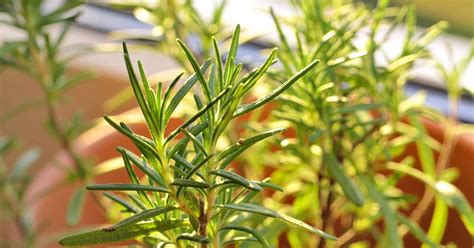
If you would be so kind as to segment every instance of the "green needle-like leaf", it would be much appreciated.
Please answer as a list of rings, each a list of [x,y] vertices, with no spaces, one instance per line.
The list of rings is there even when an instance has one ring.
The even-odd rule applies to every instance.
[[[212,157],[212,155],[207,157],[198,164],[190,169],[189,172],[184,175],[184,179],[190,179],[193,175],[197,173],[199,169],[205,165]],[[177,191],[177,195],[179,195],[182,190],[183,187],[179,187]],[[205,177],[201,176],[199,177],[203,178]],[[200,175],[199,173],[198,175]]]
[[[282,132],[286,130],[286,128],[278,128],[269,130],[249,138],[240,140],[235,144],[229,147],[225,150],[219,154],[217,160],[221,162],[218,168],[223,169],[232,161],[239,155],[247,149],[256,143],[266,138],[270,137],[274,135]]]
[[[240,106],[234,114],[234,118],[249,112],[267,103],[277,97],[312,69],[319,63],[319,60],[315,60],[282,84],[277,88],[272,91],[263,97],[259,99],[252,103],[241,106]]]
[[[161,187],[153,186],[149,185],[131,184],[96,184],[94,185],[90,185],[86,187],[89,190],[100,190],[121,191],[146,191],[159,192],[168,193],[169,191],[168,189]]]
[[[174,210],[178,208],[175,206],[165,206],[163,207],[157,207],[159,208],[145,210],[125,219],[114,225],[103,229],[105,231],[112,232],[118,229],[118,228],[127,226],[132,225],[139,222],[148,220],[154,217]]]
[[[208,173],[224,178],[225,178],[236,184],[238,184],[249,189],[257,191],[263,190],[262,189],[258,184],[251,181],[235,173],[229,171],[218,169],[217,170],[213,170]]]
[[[228,209],[233,210],[240,212],[246,212],[258,214],[273,218],[275,218],[285,222],[289,223],[298,227],[304,229],[324,238],[333,240],[337,240],[337,238],[333,236],[311,226],[301,221],[289,216],[268,209],[258,205],[247,203],[241,203],[239,204],[216,205],[215,207]]]
[[[407,226],[410,230],[419,240],[428,244],[432,247],[436,247],[436,245],[433,241],[428,238],[426,234],[420,226],[416,223],[407,218],[401,214],[399,213],[397,213],[397,217],[400,223],[401,223]]]
[[[270,66],[274,64],[278,49],[274,48],[266,60],[263,64],[264,65],[260,66],[256,72],[252,74],[253,75],[246,80],[247,81],[241,81],[245,84],[244,91],[245,92],[249,91],[268,70]]]
[[[360,180],[364,183],[373,199],[378,203],[381,209],[382,214],[384,217],[384,221],[386,230],[385,232],[387,236],[385,245],[392,247],[398,248],[403,246],[402,241],[400,237],[397,232],[397,225],[398,223],[396,214],[381,192],[376,187],[373,182],[371,178],[369,178],[365,175],[360,175]]]
[[[183,226],[187,225],[187,222],[182,220],[164,220],[160,221],[157,221],[145,223],[141,223],[119,227],[118,227],[113,231],[96,230],[94,231],[85,232],[68,236],[60,240],[59,243],[64,246],[83,246],[100,244],[104,244],[127,240],[142,236],[149,234],[153,232],[162,232]]]
[[[347,174],[343,167],[335,157],[330,153],[325,153],[324,158],[325,167],[328,171],[331,176],[342,188],[345,194],[352,202],[358,206],[362,206],[364,203],[364,198],[362,193],[359,188],[350,178]]]
[[[198,76],[194,73],[183,85],[178,91],[172,99],[166,108],[165,115],[165,123],[167,123],[173,113],[179,104],[194,85],[198,80]],[[208,68],[212,61],[208,60],[200,67],[199,71],[203,72],[204,73]]]
[[[247,233],[252,235],[260,244],[263,248],[269,248],[270,246],[266,240],[255,230],[248,227],[232,225],[230,225],[228,226],[223,227],[218,231],[224,231],[233,230]]]
[[[216,65],[217,69],[217,78],[219,87],[218,90],[220,90],[224,88],[225,86],[224,77],[222,60],[219,47],[218,46],[217,39],[216,41],[215,37],[212,37],[213,49],[214,49]]]
[[[198,182],[193,180],[187,179],[176,179],[170,184],[173,185],[182,187],[199,188],[210,188],[210,186],[208,183],[202,182]]]
[[[139,138],[132,133],[116,123],[111,119],[107,116],[104,116],[104,119],[113,127],[118,131],[131,139],[134,143],[140,150],[143,154],[144,153],[148,152],[152,154],[159,160],[160,160],[160,156],[158,155],[156,151],[150,144]]]
[[[84,188],[79,188],[74,194],[70,200],[68,210],[67,220],[68,224],[73,225],[77,224],[80,220],[80,218],[82,214],[83,206],[84,206],[85,194],[86,192]]]
[[[121,205],[128,211],[133,213],[137,213],[139,212],[134,206],[130,205],[127,201],[123,199],[118,196],[105,192],[102,194],[111,200]]]
[[[232,37],[232,39],[230,47],[225,65],[224,72],[224,76],[225,86],[228,86],[230,81],[230,75],[233,69],[234,64],[237,54],[238,46],[240,35],[240,25],[237,25]]]
[[[198,63],[196,59],[190,50],[182,41],[178,39],[177,42],[180,47],[183,51],[189,62],[193,68],[201,85],[201,87],[205,95],[208,102],[211,101],[212,97],[207,82],[204,77],[204,74],[199,67]]]
[[[185,240],[194,242],[203,244],[207,244],[211,242],[210,241],[209,238],[197,235],[187,234],[180,234],[176,239],[176,241]]]
[[[168,142],[181,132],[184,129],[204,114],[226,94],[230,89],[231,88],[227,88],[223,91],[213,99],[205,106],[201,109],[192,117],[185,122],[179,127],[172,132],[170,134],[166,139],[166,143]]]
[[[190,139],[203,154],[207,157],[208,155],[204,146],[195,136],[186,129],[182,129],[181,131]]]
[[[129,159],[131,160],[133,164],[134,164],[151,179],[155,182],[164,187],[164,183],[162,177],[154,170],[134,154],[126,149],[118,146],[117,150],[123,154]]]
[[[128,73],[130,82],[136,98],[143,114],[152,134],[154,137],[158,135],[158,131],[159,129],[153,121],[153,117],[138,81],[133,68],[127,46],[125,42],[123,42],[124,57]]]
[[[455,208],[459,214],[470,235],[474,236],[474,212],[472,207],[466,199],[463,193],[456,187],[454,185],[444,181],[437,181],[434,187],[436,191],[443,199],[448,205]]]

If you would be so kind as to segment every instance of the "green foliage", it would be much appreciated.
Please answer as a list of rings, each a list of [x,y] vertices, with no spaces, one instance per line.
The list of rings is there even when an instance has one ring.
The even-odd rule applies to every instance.
[[[16,114],[29,108],[44,105],[46,109],[46,130],[64,151],[74,166],[69,178],[64,181],[73,181],[79,179],[86,181],[91,180],[89,173],[87,161],[76,154],[72,147],[73,141],[86,126],[79,113],[75,113],[70,121],[62,122],[58,111],[64,93],[88,77],[88,73],[66,74],[71,58],[75,58],[79,54],[67,51],[70,57],[66,57],[66,51],[63,44],[71,26],[80,13],[78,9],[83,4],[82,0],[65,1],[58,4],[56,8],[45,12],[45,1],[37,0],[26,1],[2,0],[0,6],[1,24],[23,35],[11,40],[3,41],[0,48],[0,68],[9,67],[17,69],[30,76],[39,85],[42,95],[42,99],[24,103],[0,118],[2,122],[6,122]],[[36,234],[36,227],[30,219],[29,206],[30,202],[26,203],[25,193],[34,177],[28,169],[37,156],[37,151],[32,151],[25,154],[11,173],[18,180],[14,189],[10,188],[9,181],[5,179],[5,191],[13,191],[5,193],[12,202],[0,203],[1,207],[10,208],[14,216],[13,220],[20,225],[21,237],[25,242],[25,246],[30,247],[36,245],[33,241]],[[80,218],[86,190],[78,190],[69,201],[69,211],[67,220],[69,224],[77,224]],[[54,27],[59,29],[58,35],[51,35],[50,29]],[[12,238],[5,235],[6,239]],[[34,106],[29,106],[32,102]]]
[[[376,8],[372,8],[356,1],[304,0],[293,2],[298,12],[293,19],[283,20],[271,11],[280,42],[281,51],[279,57],[283,69],[272,73],[272,85],[277,85],[315,58],[321,59],[321,66],[305,75],[300,83],[289,89],[282,96],[273,120],[287,122],[296,135],[280,141],[283,149],[268,156],[277,160],[272,178],[287,189],[300,187],[298,191],[286,190],[271,197],[274,206],[282,206],[281,201],[290,195],[297,198],[291,204],[294,215],[342,238],[336,243],[331,242],[296,231],[290,231],[287,236],[293,246],[344,246],[352,244],[360,237],[374,240],[376,245],[386,247],[403,247],[402,239],[408,232],[427,245],[439,244],[443,235],[447,216],[447,208],[437,204],[448,204],[458,211],[468,230],[472,235],[472,208],[458,189],[441,178],[447,166],[443,161],[443,155],[437,163],[434,155],[437,151],[450,149],[454,135],[446,136],[444,147],[428,135],[422,125],[421,119],[432,119],[433,112],[422,105],[422,94],[407,99],[404,94],[403,87],[415,62],[432,60],[427,47],[448,25],[444,22],[437,23],[420,34],[416,33],[415,8],[411,5],[391,9],[386,0],[377,2]],[[400,188],[400,180],[407,176],[414,176],[425,183],[429,203],[436,194],[436,213],[433,217],[433,230],[423,230],[416,225],[427,206],[408,200],[411,196]],[[442,69],[451,99],[458,99],[461,91],[457,85],[462,71],[472,59],[471,54],[450,73],[446,69]],[[413,160],[408,158],[395,165],[394,161],[406,148],[409,143],[416,143],[423,171],[413,169]],[[397,26],[404,26],[406,30],[402,47],[397,51],[386,51],[385,43]],[[411,207],[415,207],[415,211],[407,216],[403,214]],[[294,34],[294,43],[290,43],[291,30]],[[455,129],[452,125],[447,127],[448,133]],[[442,185],[444,194],[435,185]],[[408,118],[412,126],[405,124]]]
[[[31,211],[27,197],[27,192],[30,188],[32,178],[31,171],[36,162],[40,154],[39,150],[35,148],[30,149],[20,154],[13,164],[7,164],[7,156],[15,150],[18,142],[14,139],[10,137],[0,137],[0,217],[3,223],[15,223],[15,230],[19,230],[19,239],[13,239],[9,238],[8,230],[4,229],[0,230],[0,246],[5,247],[32,247],[36,242],[36,236],[38,231],[33,224],[31,217]]]
[[[119,148],[132,184],[91,185],[86,188],[90,190],[113,190],[122,192],[129,191],[130,202],[111,194],[106,196],[123,206],[127,216],[119,222],[101,230],[72,235],[61,240],[62,245],[80,245],[105,243],[144,236],[143,241],[148,244],[173,244],[178,247],[193,245],[220,247],[230,242],[238,242],[241,232],[250,234],[256,241],[265,246],[269,245],[259,234],[258,230],[262,224],[255,223],[252,229],[239,225],[233,220],[251,218],[249,214],[259,214],[282,221],[329,239],[336,238],[287,215],[265,208],[254,201],[254,197],[265,188],[279,188],[266,181],[255,181],[240,175],[227,166],[241,153],[256,143],[284,131],[280,128],[267,131],[249,138],[240,140],[233,145],[221,150],[217,145],[219,139],[227,129],[231,121],[242,114],[257,109],[275,98],[316,66],[317,62],[313,62],[303,69],[293,75],[278,88],[257,100],[248,104],[241,104],[247,94],[269,67],[267,63],[258,68],[259,76],[252,73],[239,77],[241,65],[234,63],[238,45],[240,26],[236,27],[228,57],[224,65],[216,56],[210,67],[222,72],[205,74],[209,61],[200,66],[185,44],[178,40],[178,45],[193,68],[194,74],[185,83],[171,98],[174,82],[167,88],[163,96],[160,85],[155,91],[150,86],[142,65],[138,63],[141,76],[141,84],[135,73],[127,47],[124,42],[124,56],[132,87],[149,129],[151,139],[136,134],[123,123],[117,123],[108,117],[104,117],[115,129],[130,139],[143,155],[139,158],[125,148]],[[166,132],[172,113],[180,104],[184,96],[197,81],[202,92],[194,92],[197,111],[171,132]],[[180,224],[164,229],[136,226],[146,224],[151,225],[177,220]],[[138,177],[130,161],[146,175],[142,178]],[[214,46],[216,54],[220,54],[218,46]],[[270,56],[272,61],[275,55],[274,51]]]
[[[67,153],[74,162],[76,177],[86,178],[86,162],[72,150],[71,143],[82,130],[86,127],[77,112],[71,122],[61,123],[58,111],[58,107],[63,93],[88,77],[88,73],[80,73],[73,75],[66,75],[70,59],[75,57],[79,54],[68,54],[72,57],[65,57],[62,45],[71,25],[79,15],[78,7],[82,4],[82,0],[67,1],[45,14],[43,2],[38,0],[28,1],[19,1],[8,0],[0,2],[0,13],[7,17],[1,20],[9,26],[26,35],[16,40],[5,41],[0,48],[0,66],[8,66],[21,70],[33,78],[38,84],[42,91],[47,111],[47,118],[46,127],[51,135]],[[60,30],[59,34],[53,37],[48,30],[52,26],[57,26]]]
[[[223,18],[223,12],[227,4],[227,0],[221,1],[212,8],[209,13],[204,16],[199,13],[195,6],[197,4],[192,0],[171,0],[155,1],[140,0],[136,1],[116,1],[111,7],[121,10],[128,10],[133,12],[135,18],[145,23],[154,26],[150,33],[138,36],[129,30],[111,32],[110,36],[114,39],[123,40],[132,40],[138,38],[149,42],[137,45],[139,48],[152,49],[166,55],[184,69],[187,75],[194,73],[193,67],[198,63],[204,63],[212,54],[217,43],[224,43],[225,49],[233,47],[228,45],[232,42],[232,30],[224,25]],[[105,105],[106,109],[112,109],[122,104],[133,97],[127,87],[122,91],[110,99],[106,101]],[[151,76],[153,82],[169,80],[176,74],[175,70],[169,70]],[[177,38],[187,41],[192,41],[193,46],[188,49],[184,54],[180,46],[171,46]],[[240,43],[253,39],[255,35],[243,33],[240,38]],[[195,59],[197,63],[188,63],[188,58],[191,53]],[[221,73],[223,69],[221,65],[222,61],[217,61],[218,72]],[[219,75],[219,81],[222,82],[222,74]],[[229,57],[235,57],[236,54],[230,54]],[[223,49],[222,54],[228,52]],[[216,56],[221,57],[221,52]],[[97,49],[101,49],[100,44]]]

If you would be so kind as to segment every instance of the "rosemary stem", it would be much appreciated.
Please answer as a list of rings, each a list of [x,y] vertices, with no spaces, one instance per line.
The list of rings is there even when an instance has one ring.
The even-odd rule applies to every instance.
[[[322,212],[321,216],[322,224],[321,231],[322,229],[325,233],[327,231],[328,225],[329,220],[332,214],[331,209],[331,207],[333,199],[333,194],[332,190],[330,190],[329,190],[325,205]],[[323,238],[321,238],[319,244],[318,243],[318,248],[324,248],[326,244],[326,240]],[[329,188],[331,189],[334,185],[334,181],[330,178],[329,184]]]
[[[440,152],[436,166],[436,173],[439,173],[448,166],[449,160],[451,156],[452,151],[456,143],[455,130],[457,124],[458,108],[457,100],[451,96],[449,99],[449,118],[445,127],[443,146],[443,148]],[[414,222],[418,222],[424,215],[426,211],[430,206],[434,198],[434,193],[427,188],[426,188],[424,194],[421,199],[419,204],[415,208],[409,218]],[[407,233],[407,229],[403,234],[401,235],[405,235]]]
[[[32,55],[34,67],[32,67],[37,69],[33,71],[36,75],[43,90],[46,100],[46,104],[48,119],[55,134],[56,139],[73,163],[73,164],[80,179],[85,179],[85,170],[78,155],[72,150],[71,140],[67,136],[64,129],[61,125],[59,119],[59,115],[56,110],[57,106],[56,105],[55,97],[49,89],[49,85],[54,85],[49,68],[48,67],[49,61],[43,57],[41,53],[36,46],[36,33],[34,27],[27,28],[29,38],[27,43]]]
[[[46,103],[47,111],[50,124],[56,135],[59,143],[68,156],[72,161],[78,175],[80,179],[85,179],[86,175],[85,169],[79,157],[75,152],[72,147],[71,140],[66,136],[65,132],[60,123],[59,116],[56,109],[57,107],[52,98],[49,95]],[[48,94],[48,92],[45,93]]]

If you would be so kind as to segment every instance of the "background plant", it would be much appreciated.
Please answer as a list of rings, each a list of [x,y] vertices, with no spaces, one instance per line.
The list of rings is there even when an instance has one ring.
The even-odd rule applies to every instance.
[[[2,23],[22,33],[21,38],[4,42],[0,49],[0,66],[14,68],[25,73],[35,80],[41,88],[44,97],[39,105],[37,101],[33,102],[35,106],[45,104],[47,120],[45,124],[47,130],[65,153],[72,167],[64,166],[68,174],[64,182],[59,182],[50,189],[45,190],[45,194],[58,185],[75,181],[86,182],[92,180],[89,162],[78,154],[73,147],[74,140],[87,125],[81,118],[79,111],[73,114],[72,120],[64,121],[59,111],[64,101],[63,96],[65,92],[79,83],[90,75],[85,72],[71,75],[67,72],[70,67],[69,63],[73,58],[77,58],[79,53],[78,49],[73,49],[64,46],[64,40],[68,33],[71,26],[79,15],[79,7],[83,4],[82,0],[65,1],[50,11],[46,10],[43,0],[21,1],[6,0],[0,2],[0,12],[3,16]],[[84,190],[79,190],[71,198],[68,221],[71,225],[79,221],[82,203],[84,198]],[[21,108],[30,104],[27,102],[18,108],[10,111],[14,114],[18,114]],[[51,28],[56,28],[60,31],[56,35],[52,35]],[[9,118],[1,119],[6,122]],[[29,185],[25,182],[25,188]],[[25,169],[24,173],[29,173]]]
[[[165,70],[150,76],[152,85],[159,81],[171,81],[175,75],[184,69],[187,75],[191,75],[193,71],[180,49],[174,46],[169,46],[178,38],[186,40],[190,44],[190,51],[199,63],[204,63],[212,54],[213,49],[211,39],[214,36],[219,43],[225,43],[222,47],[228,47],[231,41],[232,29],[224,25],[223,20],[223,13],[228,1],[222,1],[218,4],[210,11],[209,18],[204,17],[195,7],[195,2],[191,0],[157,0],[153,1],[124,1],[126,2],[117,1],[111,3],[113,8],[121,10],[131,11],[135,18],[153,27],[148,34],[138,33],[138,30],[120,30],[112,32],[108,35],[113,39],[118,40],[139,40],[137,44],[131,46],[146,50],[152,50],[168,56],[174,62],[179,65],[178,69]],[[133,97],[132,92],[130,88],[126,88],[115,96],[107,100],[104,105],[106,109],[110,110],[122,104]],[[244,31],[240,36],[241,44],[254,38],[256,36]],[[222,56],[228,52],[222,49]],[[101,45],[99,45],[97,50],[101,50]]]
[[[403,88],[416,62],[431,58],[427,46],[446,26],[446,22],[441,22],[427,29],[421,34],[416,33],[416,19],[413,5],[404,6],[399,9],[390,8],[387,1],[379,1],[374,10],[363,4],[351,1],[292,1],[299,12],[294,19],[282,21],[272,13],[279,36],[282,51],[279,56],[283,68],[272,75],[276,82],[293,73],[313,58],[320,58],[323,65],[305,75],[302,83],[290,88],[279,102],[279,108],[275,115],[275,120],[284,120],[293,126],[294,136],[280,141],[283,148],[278,154],[279,162],[273,175],[276,181],[290,189],[272,197],[273,206],[280,207],[288,195],[296,197],[291,203],[295,215],[322,228],[325,232],[336,233],[340,237],[337,243],[327,243],[325,239],[311,238],[309,234],[295,231],[288,231],[289,242],[295,247],[357,244],[369,246],[370,241],[356,241],[373,239],[378,246],[403,247],[402,237],[408,232],[426,244],[433,246],[441,241],[447,216],[447,205],[454,207],[459,213],[472,236],[474,219],[472,208],[459,190],[452,185],[453,171],[446,166],[452,144],[451,125],[447,128],[446,147],[427,135],[422,124],[422,119],[441,120],[440,115],[423,106],[423,93],[408,98],[404,96]],[[426,184],[427,200],[421,200],[417,207],[417,199],[400,189],[399,181],[406,176],[414,177]],[[419,219],[426,210],[425,201],[430,201],[434,194],[444,213],[435,211],[428,234],[417,225]],[[386,51],[383,45],[389,39],[392,32],[400,25],[406,28],[405,40],[398,53]],[[396,160],[411,142],[416,143],[421,164],[421,170],[414,168],[414,159],[406,156],[402,161]],[[460,70],[455,70],[452,76],[446,75],[451,103],[460,96],[457,83]],[[289,27],[294,33],[294,47],[284,32]],[[436,166],[434,151],[442,151],[442,157]],[[465,67],[473,57],[468,57],[461,67]]]
[[[1,213],[0,220],[1,223],[15,223],[9,227],[19,231],[18,237],[11,237],[8,233],[3,233],[0,239],[0,246],[5,247],[32,247],[36,242],[37,230],[33,224],[26,194],[30,186],[32,178],[29,172],[34,165],[40,154],[39,149],[35,148],[27,150],[21,154],[12,165],[8,165],[6,161],[6,156],[18,147],[18,142],[14,139],[10,137],[0,137],[0,209]],[[13,233],[13,230],[1,230],[5,232]]]
[[[161,83],[155,90],[151,89],[142,64],[138,62],[142,83],[140,84],[132,66],[127,48],[124,45],[124,56],[132,87],[149,129],[151,139],[136,134],[123,123],[118,124],[106,116],[106,121],[135,144],[142,154],[141,158],[123,148],[117,148],[123,157],[124,163],[132,184],[107,184],[87,186],[88,190],[103,190],[132,191],[137,192],[127,194],[131,201],[127,201],[118,196],[107,193],[108,198],[123,206],[125,211],[131,213],[128,217],[105,229],[69,236],[59,242],[64,245],[85,245],[123,240],[145,235],[143,242],[155,245],[165,245],[169,244],[179,247],[197,243],[206,248],[209,243],[214,247],[221,247],[225,244],[246,241],[256,241],[265,247],[269,244],[259,235],[257,226],[251,228],[247,226],[249,214],[255,214],[281,220],[326,238],[335,239],[334,237],[289,216],[266,208],[252,201],[256,194],[264,188],[278,188],[267,180],[255,181],[241,176],[228,167],[237,156],[255,143],[285,130],[281,128],[265,131],[252,137],[238,140],[224,150],[217,150],[218,140],[233,119],[260,107],[279,95],[315,66],[318,61],[314,61],[265,96],[248,104],[240,104],[244,95],[252,89],[274,61],[277,50],[273,50],[263,65],[240,77],[241,64],[235,64],[240,29],[238,25],[233,36],[227,60],[223,65],[216,39],[212,39],[215,54],[214,63],[206,62],[200,66],[186,45],[178,40],[178,44],[195,72],[172,97],[172,91],[182,75],[177,76],[163,93]],[[166,128],[173,113],[183,98],[197,81],[202,94],[193,94],[198,111],[178,127],[166,135]],[[146,175],[142,178],[137,177],[132,164]],[[211,66],[206,80],[205,72]]]

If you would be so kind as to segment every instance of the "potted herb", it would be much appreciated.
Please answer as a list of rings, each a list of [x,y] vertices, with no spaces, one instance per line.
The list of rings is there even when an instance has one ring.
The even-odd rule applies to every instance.
[[[269,206],[284,207],[284,201],[292,208],[296,216],[339,237],[338,241],[329,241],[294,230],[285,233],[288,243],[295,247],[318,246],[318,247],[355,245],[391,247],[401,247],[404,243],[403,239],[408,233],[427,246],[435,246],[441,243],[447,219],[448,206],[455,208],[464,224],[461,231],[473,235],[474,214],[470,205],[463,194],[453,184],[453,171],[447,167],[453,144],[453,124],[447,126],[444,145],[428,135],[422,122],[429,119],[438,121],[444,119],[422,105],[423,101],[420,94],[405,99],[403,87],[415,62],[431,60],[427,46],[447,25],[442,21],[419,35],[415,33],[416,20],[414,6],[409,4],[394,12],[390,11],[387,1],[379,1],[373,10],[367,6],[349,1],[299,1],[295,6],[300,14],[295,19],[286,21],[294,32],[295,47],[291,46],[278,17],[272,12],[282,49],[279,57],[283,68],[273,74],[274,81],[279,82],[313,58],[321,58],[321,66],[307,74],[298,85],[289,89],[280,101],[274,116],[278,122],[284,121],[292,126],[293,135],[281,141],[282,149],[267,156],[277,159],[272,176],[277,183],[291,189],[274,195]],[[398,54],[391,50],[388,56],[383,45],[398,24],[406,27],[405,40]],[[462,70],[472,59],[471,53],[453,75],[444,70],[452,107],[459,96],[457,81]],[[431,225],[425,229],[419,226],[419,221],[434,197],[436,199],[435,210],[431,218]],[[407,188],[420,187],[402,178],[411,177],[422,182],[421,189],[426,191],[425,196],[411,194]],[[403,154],[409,143],[416,143],[416,156],[421,167],[415,167],[415,158]],[[390,20],[387,29],[381,30],[386,20]],[[441,154],[437,161],[434,155],[438,150]],[[455,115],[449,123],[454,123]]]
[[[198,244],[202,247],[220,247],[226,244],[237,243],[249,237],[264,247],[269,245],[258,232],[258,226],[248,227],[252,215],[260,215],[286,222],[325,238],[332,239],[336,238],[289,216],[264,207],[253,201],[257,193],[265,188],[280,189],[267,180],[259,181],[248,179],[228,169],[228,165],[241,153],[259,141],[284,131],[284,128],[268,130],[251,137],[242,138],[223,150],[217,150],[217,142],[229,123],[235,118],[258,108],[275,98],[292,85],[315,66],[318,61],[314,61],[265,96],[249,104],[240,105],[242,97],[251,90],[273,62],[276,55],[276,49],[272,52],[264,64],[242,77],[238,76],[242,65],[234,62],[237,51],[240,28],[236,26],[226,63],[222,63],[217,42],[213,38],[213,44],[215,55],[214,64],[209,61],[200,66],[184,43],[178,40],[178,44],[186,56],[195,73],[172,97],[172,92],[181,75],[176,78],[164,92],[160,83],[155,91],[151,89],[142,64],[138,63],[142,84],[136,76],[126,47],[124,44],[124,56],[133,90],[147,124],[151,138],[137,135],[124,123],[119,124],[105,116],[106,121],[122,134],[130,138],[140,151],[141,157],[123,148],[118,148],[131,181],[131,184],[101,184],[88,186],[87,190],[101,190],[127,192],[128,201],[117,195],[105,193],[111,200],[121,205],[127,216],[117,223],[99,230],[69,236],[59,241],[63,245],[87,245],[117,241],[140,237],[144,243],[152,245],[164,245],[171,244],[179,247]],[[197,81],[202,92],[193,94],[198,111],[178,127],[166,135],[166,126],[177,106]],[[138,178],[135,167],[145,174],[144,178]],[[206,79],[205,73],[210,65],[210,71]]]

